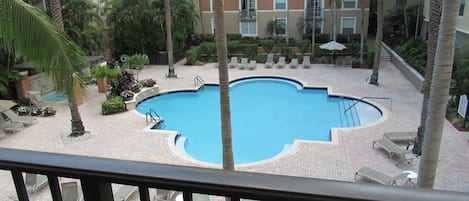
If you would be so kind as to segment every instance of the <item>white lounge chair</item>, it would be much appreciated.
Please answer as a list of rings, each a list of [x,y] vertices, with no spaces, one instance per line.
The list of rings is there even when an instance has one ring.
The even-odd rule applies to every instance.
[[[407,161],[409,163],[418,157],[414,154],[413,154],[411,150],[406,150],[402,148],[393,142],[386,138],[384,138],[382,139],[373,141],[373,148],[375,144],[382,148],[389,153],[389,155],[391,159],[396,155],[401,157],[401,159],[399,162],[403,161]]]
[[[277,63],[274,65],[278,68],[283,68],[285,65],[285,57],[279,57],[279,59]]]
[[[26,173],[25,178],[25,184],[28,192],[33,193],[37,192],[48,184],[47,176],[38,174]]]
[[[35,117],[19,116],[11,110],[7,110],[3,112],[9,119],[10,117],[11,122],[14,123],[20,123],[24,125],[25,126],[31,125],[32,124],[37,123],[37,119]]]
[[[0,130],[2,130],[6,132],[11,132],[15,133],[15,132],[23,130],[24,128],[23,124],[18,123],[14,123],[6,122],[2,115],[0,113]]]
[[[63,201],[83,201],[83,195],[81,187],[78,183],[77,181],[71,181],[69,182],[64,182],[60,183],[61,187],[61,192]]]
[[[113,196],[115,201],[127,201],[131,199],[138,191],[138,187],[137,186],[123,185],[116,191]]]
[[[298,66],[298,59],[294,58],[295,59],[292,59],[289,65],[291,68],[297,68]]]
[[[304,56],[303,58],[303,62],[302,64],[303,68],[310,68],[311,66],[310,60],[310,56]]]
[[[242,58],[240,63],[238,65],[239,69],[243,70],[244,69],[248,67],[248,58]]]
[[[253,70],[256,69],[257,63],[257,61],[255,60],[251,60],[249,64],[248,63],[248,68],[249,70]]]
[[[406,142],[415,141],[415,140],[417,136],[417,132],[387,132],[383,134],[383,138],[386,138],[392,141],[404,141]]]
[[[273,58],[273,54],[271,53],[267,55],[267,59],[265,63],[265,68],[272,68],[274,64]]]
[[[397,180],[402,179],[406,179],[409,173],[405,172],[399,174],[395,176],[390,176],[388,175],[368,167],[362,167],[362,168],[358,170],[355,174],[355,180],[356,180],[358,175],[359,176],[364,177],[372,181],[385,185],[393,185],[397,184]]]
[[[228,67],[231,68],[236,68],[238,65],[238,58],[236,57],[231,57],[231,60],[229,64],[228,62]]]

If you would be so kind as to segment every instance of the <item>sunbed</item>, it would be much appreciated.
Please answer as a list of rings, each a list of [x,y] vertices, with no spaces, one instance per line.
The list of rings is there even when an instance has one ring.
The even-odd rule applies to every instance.
[[[248,64],[248,58],[242,58],[240,63],[238,65],[239,69],[242,69],[240,70],[247,68]]]
[[[289,65],[291,68],[297,68],[298,66],[298,59],[294,58],[295,59],[292,59]]]
[[[417,132],[387,132],[383,134],[383,138],[386,138],[392,141],[404,141],[408,142],[411,141],[415,141],[415,140],[417,136]]]
[[[409,173],[405,172],[399,174],[395,176],[391,176],[370,168],[368,167],[362,167],[362,168],[358,170],[355,174],[355,180],[356,180],[358,175],[359,176],[364,177],[372,181],[385,185],[393,185],[397,184],[397,180],[402,179],[406,179]]]
[[[248,69],[250,70],[254,70],[256,68],[257,64],[256,60],[251,60],[249,64],[248,65]]]
[[[26,173],[25,178],[26,176],[25,181],[26,187],[28,191],[29,192],[34,193],[38,191],[44,187],[48,184],[47,176],[38,174]]]
[[[7,110],[3,112],[9,119],[10,117],[11,122],[14,123],[20,123],[26,126],[30,125],[34,123],[37,123],[37,119],[35,117],[19,116],[11,110]]]
[[[14,123],[6,122],[2,115],[0,113],[0,130],[6,131],[7,132],[11,132],[15,133],[16,132],[24,129],[24,128],[23,124],[18,123]]]
[[[233,68],[237,67],[238,63],[238,58],[236,57],[231,57],[231,60],[229,64],[228,62],[228,66],[229,68]]]
[[[277,63],[274,65],[278,68],[283,68],[285,65],[285,57],[279,57],[279,59]]]
[[[310,56],[304,56],[303,59],[303,63],[302,64],[303,68],[310,68],[311,65],[310,60]]]
[[[391,158],[391,160],[394,155],[404,156],[406,154],[411,154],[413,153],[409,150],[406,150],[402,148],[393,142],[386,138],[382,138],[384,139],[381,139],[373,141],[373,149],[375,145],[375,144],[382,148],[388,152]]]
[[[273,59],[273,53],[272,55],[271,53],[267,55],[267,61],[265,63],[265,68],[272,68],[274,64]]]

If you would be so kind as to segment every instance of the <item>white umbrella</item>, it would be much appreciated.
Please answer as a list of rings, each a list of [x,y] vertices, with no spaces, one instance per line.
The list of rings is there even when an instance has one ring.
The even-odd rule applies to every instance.
[[[347,48],[346,46],[342,44],[335,41],[330,41],[330,42],[323,44],[319,46],[321,49],[332,50],[342,50]]]
[[[0,112],[6,111],[7,110],[16,105],[18,104],[10,100],[0,100]]]

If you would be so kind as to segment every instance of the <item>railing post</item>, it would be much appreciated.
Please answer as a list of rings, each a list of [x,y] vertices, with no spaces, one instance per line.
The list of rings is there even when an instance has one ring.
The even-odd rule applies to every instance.
[[[62,197],[60,188],[58,178],[56,175],[47,175],[49,187],[51,192],[52,199],[55,201],[62,201]]]
[[[81,184],[83,192],[84,200],[87,201],[114,201],[113,196],[111,184],[112,183],[101,181],[96,178],[86,177],[88,178],[82,178],[81,180]]]
[[[12,177],[14,182],[18,198],[19,201],[29,201],[29,199],[26,187],[24,181],[23,177],[22,172],[17,171],[15,170],[11,170]]]
[[[140,185],[139,188],[140,201],[150,201],[150,199],[149,192],[147,187],[143,186]]]

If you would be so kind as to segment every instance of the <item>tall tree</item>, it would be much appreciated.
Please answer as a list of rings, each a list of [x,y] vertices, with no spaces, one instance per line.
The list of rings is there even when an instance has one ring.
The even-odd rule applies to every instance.
[[[171,18],[172,20],[171,13],[171,6],[170,4],[171,0],[165,0],[165,15],[166,35],[166,43],[168,60],[168,64],[169,68],[167,77],[170,78],[175,78],[177,77],[175,73],[173,57],[173,45],[172,38],[171,25],[172,27]]]
[[[416,141],[413,148],[413,153],[421,156],[425,128],[425,124],[427,116],[428,106],[430,94],[430,88],[432,80],[433,71],[435,55],[436,51],[439,27],[440,20],[441,14],[441,0],[430,0],[430,9],[429,14],[430,18],[429,20],[427,48],[427,64],[425,74],[425,79],[422,85],[423,101],[421,112],[421,118],[420,125],[418,129],[418,133]]]
[[[223,169],[225,170],[234,171],[234,163],[232,145],[232,138],[230,106],[229,81],[229,77],[227,65],[227,40],[224,25],[224,11],[223,0],[214,0],[214,4],[215,26],[216,28],[215,33],[217,53],[218,57],[219,69],[220,95],[221,117],[222,136],[223,156]]]
[[[381,53],[381,44],[383,36],[383,25],[384,21],[383,4],[383,0],[377,0],[377,28],[375,44],[375,52],[372,73],[370,77],[370,80],[369,84],[371,84],[378,85],[378,81],[379,69]]]
[[[69,135],[75,137],[83,135],[86,132],[79,112],[78,107],[75,91],[75,86],[78,86],[82,83],[75,83],[81,80],[76,78],[76,73],[79,73],[70,71],[68,75],[64,75],[69,77],[64,79],[70,79],[71,83],[67,83],[70,85],[71,89],[65,89],[67,96],[68,101],[71,114],[71,127],[72,133]],[[64,25],[62,17],[62,8],[60,0],[50,0],[50,4],[51,14],[54,21],[58,24],[62,31],[64,31]],[[63,90],[61,85],[57,85],[59,90]],[[55,75],[55,72],[50,72],[54,75]],[[69,87],[66,84],[65,87]]]
[[[39,70],[52,75],[59,90],[65,91],[68,97],[72,114],[72,135],[84,134],[84,131],[75,101],[73,88],[74,84],[73,73],[81,74],[81,69],[87,65],[83,57],[83,53],[78,46],[67,37],[62,27],[59,26],[40,10],[29,5],[20,0],[1,0],[0,5],[0,39],[5,44],[11,47],[15,48],[16,52],[27,60],[32,62],[37,66]],[[76,127],[78,121],[81,127]]]
[[[435,58],[435,63],[432,81],[431,83],[429,105],[428,110],[428,114],[425,125],[424,142],[422,156],[419,167],[418,186],[424,188],[433,188],[438,162],[440,148],[445,117],[449,94],[449,89],[453,65],[455,41],[457,17],[460,4],[460,0],[451,1],[445,0],[442,5],[442,11],[440,23],[439,33]]]

